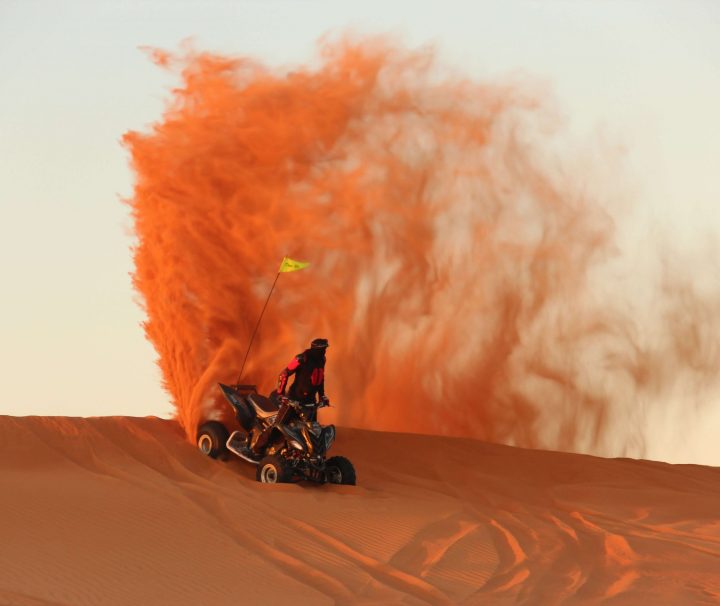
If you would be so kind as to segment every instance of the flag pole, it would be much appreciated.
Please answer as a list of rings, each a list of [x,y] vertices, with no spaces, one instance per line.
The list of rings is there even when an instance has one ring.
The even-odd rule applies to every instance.
[[[270,299],[282,271],[279,271],[273,283],[260,315],[254,329],[242,364],[237,383],[239,385],[241,381],[245,365],[254,340]]]

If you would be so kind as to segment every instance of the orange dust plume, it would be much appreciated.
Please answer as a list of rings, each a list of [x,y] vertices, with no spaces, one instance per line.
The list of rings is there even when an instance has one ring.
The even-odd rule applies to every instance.
[[[181,56],[155,51],[156,62],[183,77],[161,120],[144,133],[131,131],[124,136],[137,178],[131,206],[136,236],[134,283],[145,304],[147,336],[157,350],[165,385],[190,438],[200,421],[219,415],[223,405],[216,383],[235,381],[250,335],[284,255],[312,263],[307,270],[281,275],[246,368],[245,378],[270,391],[281,368],[316,336],[329,338],[327,391],[336,405],[333,420],[346,425],[377,429],[468,436],[521,445],[624,454],[642,451],[642,441],[631,429],[643,425],[636,404],[665,389],[669,367],[687,366],[683,346],[699,351],[708,344],[661,339],[651,347],[622,306],[599,300],[591,283],[596,270],[616,255],[614,224],[601,202],[547,158],[543,142],[553,137],[552,119],[540,92],[519,83],[479,82],[445,74],[431,50],[409,51],[383,39],[324,41],[318,60],[308,67],[272,68],[253,59],[187,51]]]

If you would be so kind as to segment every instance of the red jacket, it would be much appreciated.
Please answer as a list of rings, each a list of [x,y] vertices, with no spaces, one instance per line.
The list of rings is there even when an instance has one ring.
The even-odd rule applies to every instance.
[[[295,375],[294,380],[288,391],[288,397],[303,402],[317,402],[317,397],[324,398],[324,380],[325,356],[324,350],[308,349],[300,354],[296,355],[287,366],[279,375],[277,387],[277,393],[283,395],[285,391],[289,377]]]

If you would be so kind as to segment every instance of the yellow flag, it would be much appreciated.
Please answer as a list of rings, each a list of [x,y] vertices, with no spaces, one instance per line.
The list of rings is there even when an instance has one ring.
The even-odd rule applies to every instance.
[[[284,257],[279,268],[279,272],[291,272],[300,270],[306,268],[311,263],[293,260],[288,257]]]

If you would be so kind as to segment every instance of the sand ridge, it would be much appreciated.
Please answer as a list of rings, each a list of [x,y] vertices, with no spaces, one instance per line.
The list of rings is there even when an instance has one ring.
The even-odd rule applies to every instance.
[[[204,458],[185,438],[175,422],[152,418],[0,417],[0,605],[275,604],[291,599],[301,604],[720,604],[720,469],[527,450],[461,439],[340,429],[334,452],[351,457],[358,471],[359,486],[261,485],[255,482],[253,468],[237,460],[221,462]]]

